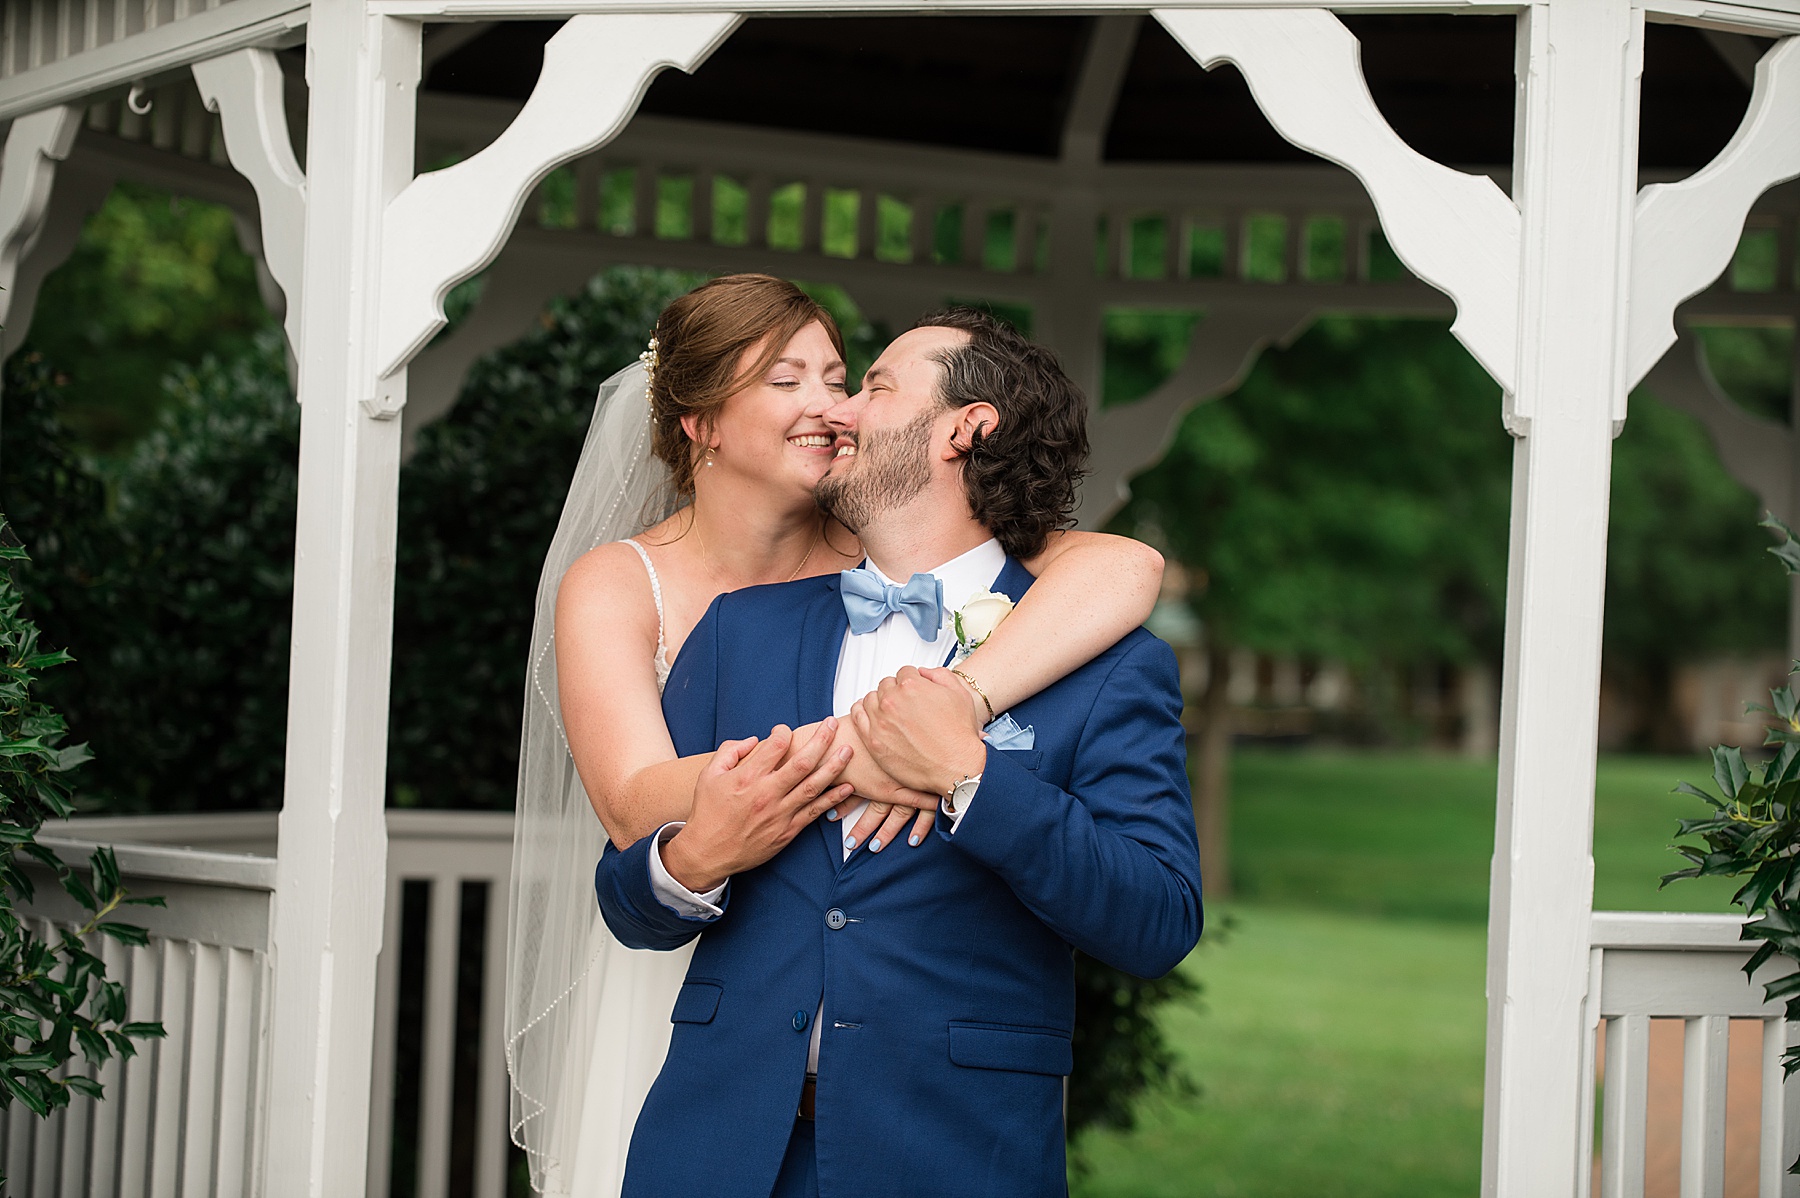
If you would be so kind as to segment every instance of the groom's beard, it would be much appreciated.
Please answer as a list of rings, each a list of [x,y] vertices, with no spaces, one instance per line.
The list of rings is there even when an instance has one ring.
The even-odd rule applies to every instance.
[[[858,435],[856,462],[840,476],[828,474],[816,487],[815,498],[820,507],[852,532],[860,533],[872,518],[915,497],[931,483],[929,456],[932,426],[939,412],[932,410],[922,414],[900,429],[891,433]]]

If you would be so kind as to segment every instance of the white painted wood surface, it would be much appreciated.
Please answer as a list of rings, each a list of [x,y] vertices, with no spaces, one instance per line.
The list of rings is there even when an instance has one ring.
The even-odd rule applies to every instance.
[[[654,75],[668,65],[691,71],[727,36],[740,20],[735,14],[712,12],[673,17],[591,16],[572,18],[545,44],[542,70],[531,96],[507,131],[473,158],[418,177],[388,204],[383,235],[380,373],[385,375],[404,365],[444,323],[443,301],[450,288],[491,261],[513,227],[528,193],[555,167],[610,140],[629,119]]]
[[[221,116],[225,146],[232,165],[251,185],[258,201],[261,257],[284,298],[284,327],[292,354],[301,356],[299,335],[305,225],[305,179],[295,155],[289,131],[281,70],[273,52],[252,46],[194,64],[192,71],[207,108]]]
[[[1519,273],[1519,211],[1489,177],[1452,170],[1417,153],[1394,132],[1374,104],[1360,69],[1360,44],[1336,16],[1323,9],[1267,10],[1157,9],[1154,15],[1204,68],[1228,61],[1240,68],[1263,114],[1288,142],[1349,169],[1368,189],[1394,252],[1417,275],[1453,297],[1458,312],[1451,330],[1505,389],[1513,390]]]
[[[1577,1193],[1579,1172],[1587,1167],[1580,1076],[1592,893],[1592,815],[1610,460],[1615,402],[1622,395],[1631,204],[1634,192],[1642,13],[1623,0],[1536,5],[1522,18],[1520,60],[1522,90],[1514,190],[1522,215],[1519,334],[1509,417],[1516,436],[1497,823],[1490,909],[1487,1038],[1482,1192],[1489,1198],[1556,1198]]]
[[[81,110],[64,104],[14,119],[0,155],[0,324],[7,323],[21,263],[31,252],[43,230],[45,215],[51,198],[57,164],[68,157],[80,128]]]
[[[384,210],[411,177],[421,29],[415,22],[368,16],[359,0],[315,0],[309,32],[312,93],[306,158],[308,178],[298,388],[301,410],[293,621],[284,797],[274,926],[273,1043],[262,1192],[270,1197],[356,1195],[365,1185],[376,984],[386,857],[384,801],[399,448],[399,423],[370,417],[404,405],[405,371],[383,378],[376,365]]]
[[[62,104],[187,67],[192,63],[252,45],[275,46],[293,44],[308,19],[309,0],[233,0],[174,19],[157,19],[169,10],[161,0],[114,0],[108,8],[116,19],[77,46],[58,34],[87,28],[83,21],[69,19],[70,8],[54,3],[7,0],[6,10],[27,15],[21,35],[28,45],[59,47],[65,52],[47,57],[40,54],[15,74],[0,78],[0,121],[57,104]],[[97,14],[102,6],[90,3],[86,11]]]
[[[1770,187],[1800,174],[1800,38],[1788,38],[1769,50],[1758,64],[1749,109],[1732,139],[1710,164],[1684,182],[1646,186],[1638,196],[1635,218],[1630,328],[1626,368],[1627,389],[1643,378],[1676,340],[1675,306],[1716,279],[1730,265],[1752,204]]]

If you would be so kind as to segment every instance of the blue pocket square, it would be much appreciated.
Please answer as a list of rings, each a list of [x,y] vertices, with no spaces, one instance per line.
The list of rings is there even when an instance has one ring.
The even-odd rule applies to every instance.
[[[1027,750],[1035,747],[1035,732],[1031,725],[1021,729],[1010,713],[1005,713],[986,726],[982,735],[994,748],[1002,750]]]

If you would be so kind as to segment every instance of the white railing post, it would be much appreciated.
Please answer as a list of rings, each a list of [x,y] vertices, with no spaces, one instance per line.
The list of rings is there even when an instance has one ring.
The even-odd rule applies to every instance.
[[[301,435],[287,752],[272,947],[275,962],[270,1066],[262,1183],[266,1198],[360,1195],[365,1186],[377,956],[380,949],[387,839],[383,815],[397,492],[405,370],[378,378],[379,289],[386,205],[411,179],[421,26],[415,21],[368,15],[362,0],[318,0],[309,27],[308,204],[299,374]]]
[[[1591,837],[1611,440],[1621,398],[1643,13],[1624,0],[1551,0],[1532,6],[1520,20],[1519,67],[1522,112],[1514,194],[1522,215],[1517,355],[1507,420],[1516,442],[1497,826],[1490,909],[1487,1042],[1482,1193],[1490,1198],[1558,1198],[1576,1193],[1578,1171],[1590,1167],[1588,1146],[1578,1142],[1581,1056],[1592,893]]]

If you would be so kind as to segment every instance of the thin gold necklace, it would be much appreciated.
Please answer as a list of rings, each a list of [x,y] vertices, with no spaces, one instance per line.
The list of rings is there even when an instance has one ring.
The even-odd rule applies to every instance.
[[[821,519],[814,536],[800,562],[784,582],[791,582],[797,579],[809,561],[823,535],[823,520]],[[709,574],[716,580],[720,577],[713,562],[702,530],[696,512],[692,524],[692,529],[696,533]]]

